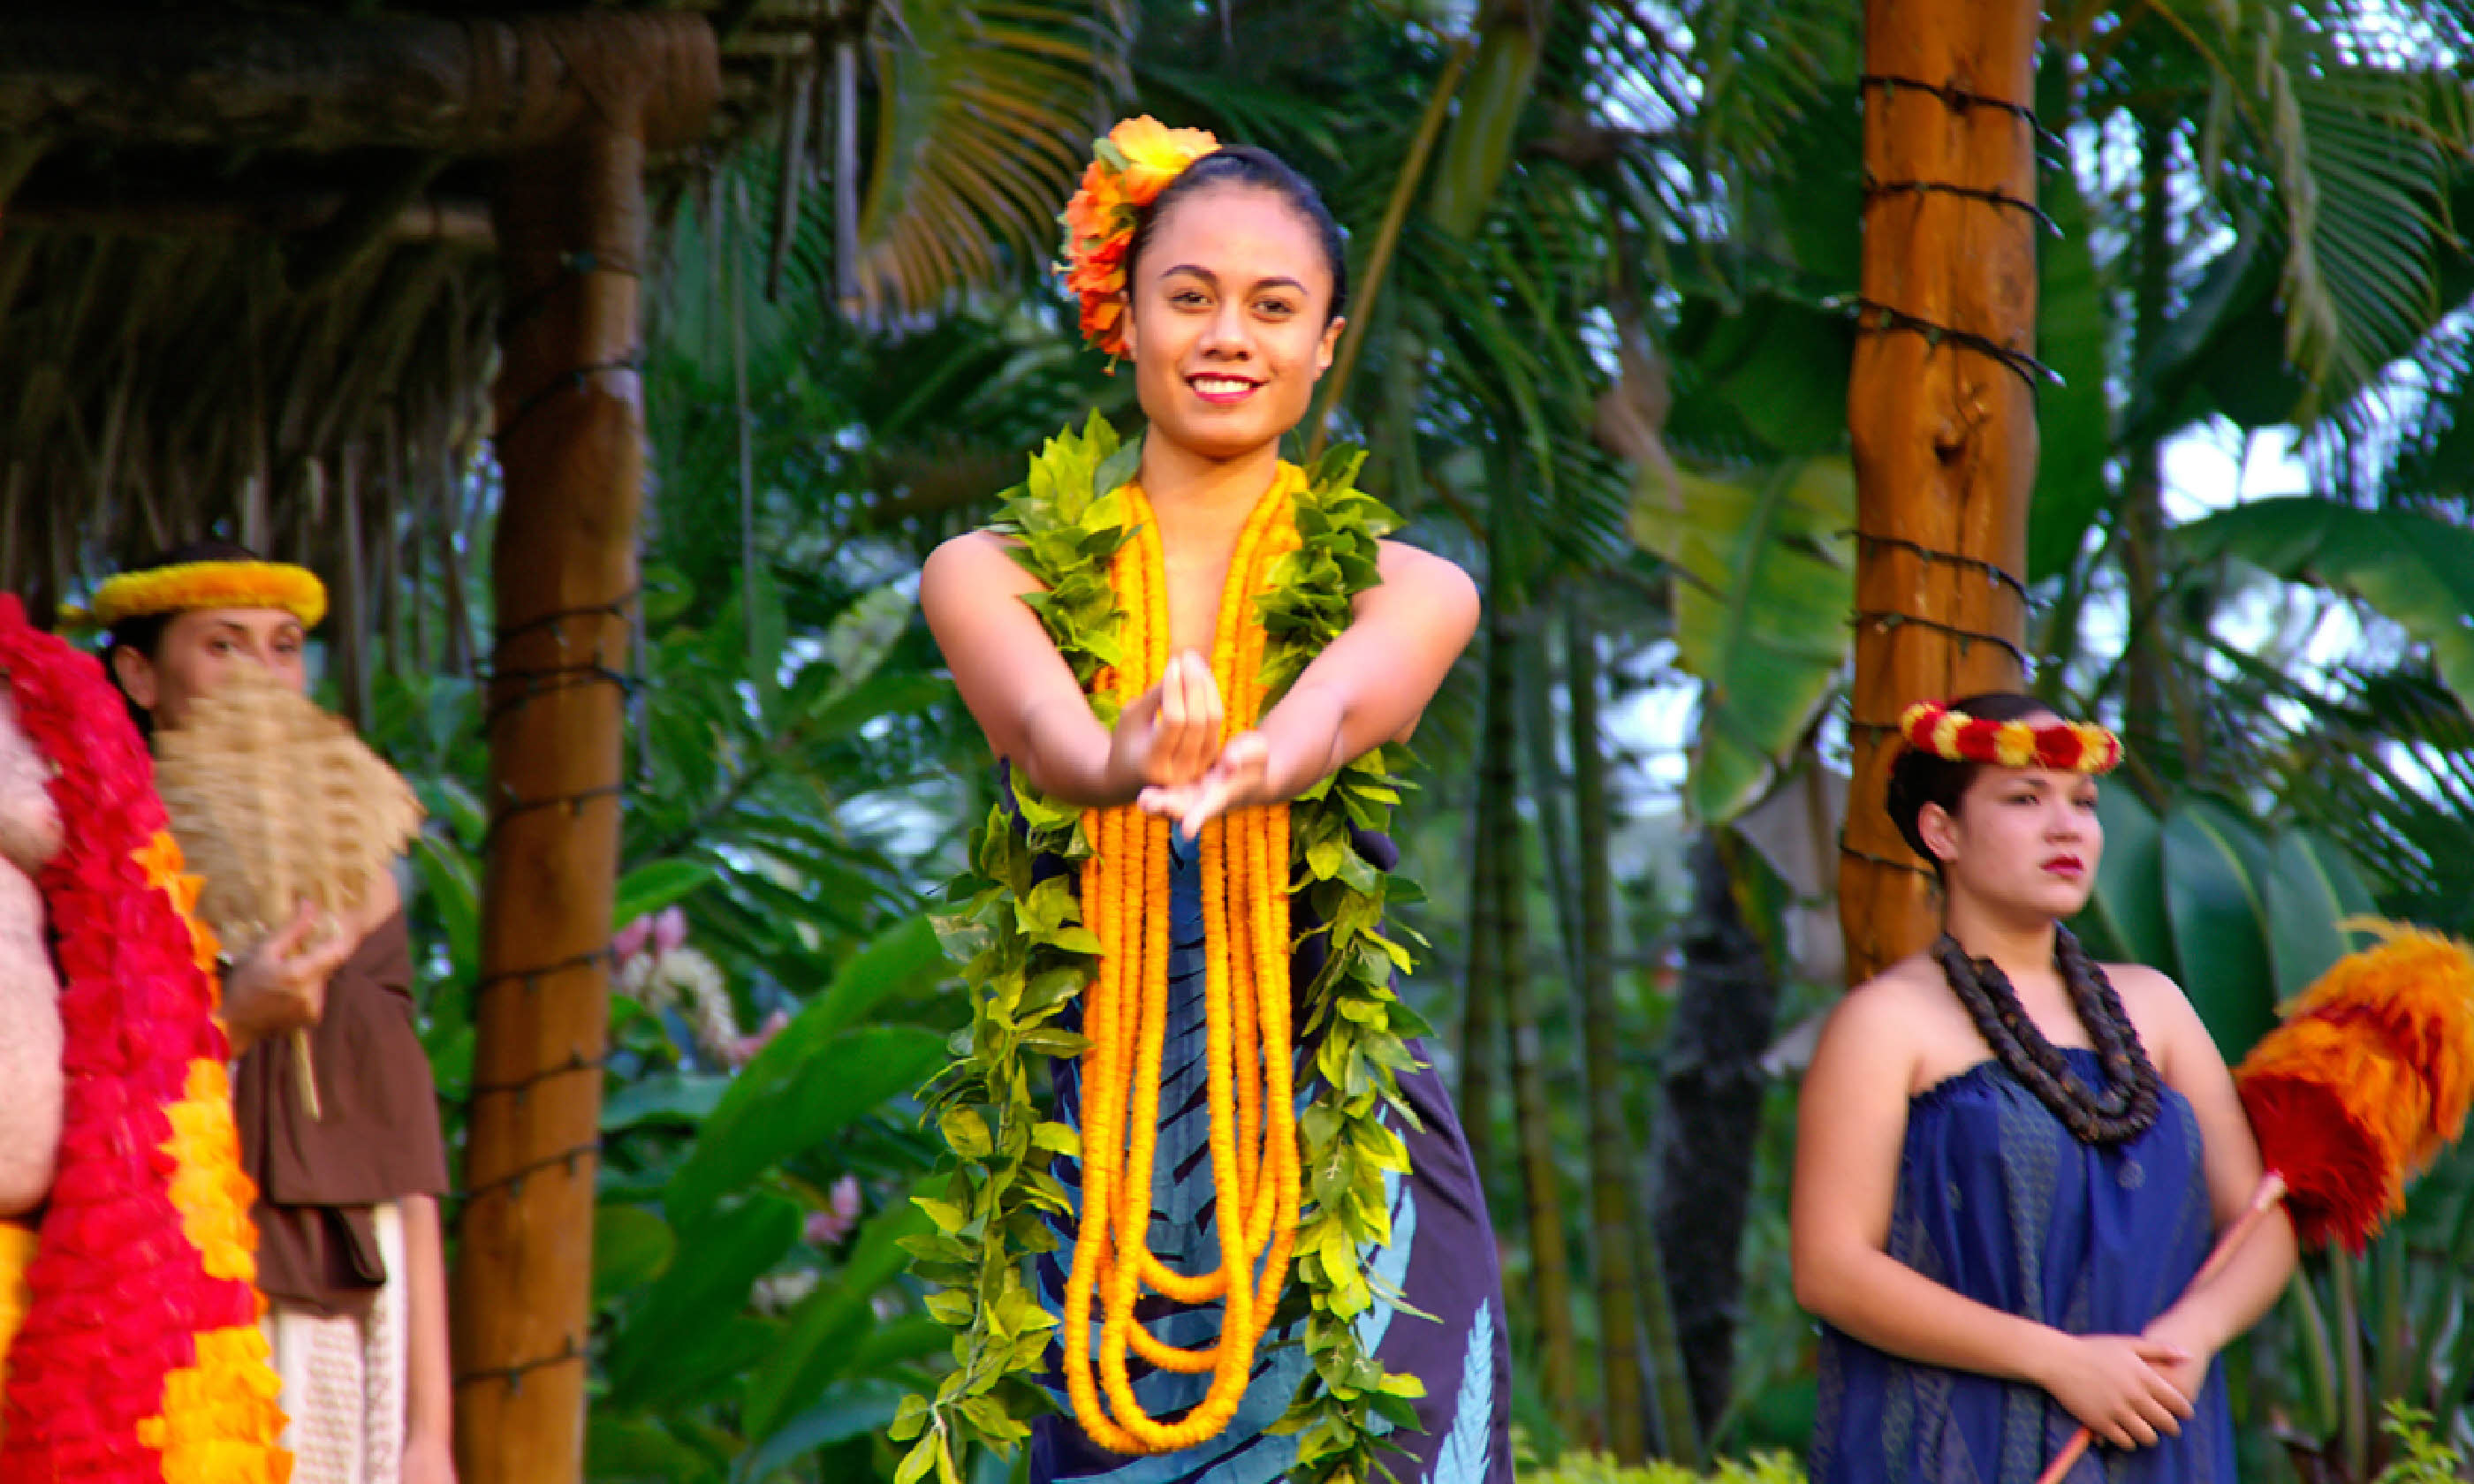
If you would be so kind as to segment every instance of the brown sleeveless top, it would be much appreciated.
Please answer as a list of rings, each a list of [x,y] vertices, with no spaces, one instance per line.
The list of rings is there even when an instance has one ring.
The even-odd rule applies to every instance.
[[[407,923],[400,911],[374,928],[328,983],[322,1019],[308,1034],[323,1117],[312,1119],[302,1102],[290,1036],[256,1042],[239,1061],[232,1084],[244,1168],[259,1188],[252,1214],[259,1233],[258,1283],[268,1297],[326,1314],[366,1314],[388,1276],[377,1246],[372,1207],[406,1196],[442,1194],[449,1185],[432,1072],[415,1027]]]

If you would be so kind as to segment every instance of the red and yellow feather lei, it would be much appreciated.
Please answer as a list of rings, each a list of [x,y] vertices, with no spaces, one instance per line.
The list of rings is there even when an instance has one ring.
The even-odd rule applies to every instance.
[[[254,1282],[255,1238],[226,1073],[229,1045],[215,1018],[214,944],[190,914],[197,896],[152,784],[151,760],[96,659],[30,626],[14,597],[0,596],[0,657],[24,731],[56,770],[51,789],[63,825],[63,849],[38,876],[57,952],[63,1028],[64,1121],[55,1183],[25,1268],[23,1315],[7,1355],[5,1413],[0,1413],[0,1477],[132,1484],[283,1484],[291,1467]]]

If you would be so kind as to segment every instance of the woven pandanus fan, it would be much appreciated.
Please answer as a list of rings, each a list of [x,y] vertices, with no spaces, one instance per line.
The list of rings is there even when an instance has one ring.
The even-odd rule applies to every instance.
[[[355,735],[352,729],[257,664],[241,664],[209,695],[200,698],[181,726],[158,734],[157,785],[189,869],[206,878],[198,913],[230,951],[240,952],[289,922],[304,899],[317,906],[332,933],[341,918],[361,906],[419,828],[424,810],[404,780]],[[294,1032],[293,1046],[306,1108],[318,1117],[320,1102],[305,1032]]]

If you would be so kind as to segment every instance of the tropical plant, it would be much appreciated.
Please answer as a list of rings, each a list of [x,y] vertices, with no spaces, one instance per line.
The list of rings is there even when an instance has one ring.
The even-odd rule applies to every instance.
[[[592,1357],[596,1381],[588,1452],[592,1477],[756,1480],[816,1467],[837,1479],[870,1472],[874,1432],[941,1342],[923,1316],[878,1312],[904,1259],[894,1243],[920,1225],[908,1195],[931,1155],[904,1106],[939,1059],[955,1012],[942,994],[943,958],[904,885],[919,867],[865,823],[869,794],[910,785],[895,747],[872,769],[854,762],[857,731],[898,736],[931,688],[889,674],[909,614],[871,595],[850,605],[837,623],[771,654],[778,687],[756,683],[734,597],[718,604],[708,628],[657,606],[646,662],[664,687],[637,786],[630,870],[618,890],[622,962],[606,1063]],[[470,1089],[471,1035],[463,991],[476,969],[479,809],[450,762],[470,754],[478,709],[411,696],[382,689],[381,714],[414,729],[444,710],[463,720],[448,772],[414,771],[433,822],[416,850],[421,941],[432,943],[423,998],[442,1096],[457,1110]],[[658,914],[675,922],[646,944],[642,922]],[[424,738],[405,735],[397,755],[424,755]]]
[[[1642,1466],[1623,1465],[1603,1452],[1577,1450],[1560,1455],[1552,1464],[1521,1468],[1517,1474],[1520,1484],[1801,1484],[1806,1476],[1800,1465],[1788,1455],[1774,1452],[1758,1454],[1746,1459],[1719,1459],[1705,1472],[1661,1459]]]

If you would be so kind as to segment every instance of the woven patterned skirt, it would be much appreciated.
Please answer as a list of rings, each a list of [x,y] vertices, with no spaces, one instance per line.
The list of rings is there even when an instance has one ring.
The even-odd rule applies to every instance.
[[[1463,1136],[1441,1078],[1430,1068],[1400,1076],[1400,1085],[1422,1128],[1395,1127],[1409,1150],[1410,1173],[1387,1176],[1394,1238],[1365,1257],[1373,1273],[1430,1319],[1379,1302],[1358,1320],[1360,1341],[1393,1372],[1419,1376],[1425,1383],[1417,1434],[1397,1436],[1388,1462],[1402,1484],[1511,1484],[1509,1349],[1494,1239]],[[1172,1270],[1205,1273],[1220,1267],[1213,1174],[1209,1159],[1203,928],[1199,864],[1189,844],[1174,834],[1173,945],[1150,1242]],[[1297,1438],[1267,1431],[1286,1411],[1308,1369],[1297,1328],[1274,1329],[1264,1337],[1242,1405],[1221,1438],[1176,1453],[1131,1459],[1101,1449],[1073,1421],[1059,1373],[1044,1379],[1061,1413],[1035,1424],[1029,1473],[1033,1484],[1276,1484],[1296,1462]],[[1138,1302],[1137,1316],[1154,1335],[1174,1346],[1206,1347],[1222,1332],[1219,1303],[1186,1306],[1152,1293]],[[1128,1358],[1135,1394],[1153,1417],[1175,1418],[1201,1399],[1212,1377],[1152,1370],[1138,1354]],[[1034,1287],[1051,1313],[1061,1313],[1075,1233],[1060,1224],[1061,1249],[1037,1258]],[[1079,1066],[1064,1059],[1055,1064],[1055,1116],[1079,1128]],[[1059,1178],[1079,1195],[1079,1168],[1060,1161]]]
[[[405,1384],[408,1357],[403,1227],[399,1208],[392,1204],[376,1207],[376,1229],[388,1281],[380,1287],[368,1316],[324,1315],[280,1304],[272,1304],[263,1322],[282,1387],[279,1400],[291,1422],[282,1441],[295,1454],[293,1484],[396,1484],[400,1475],[405,1440]]]

